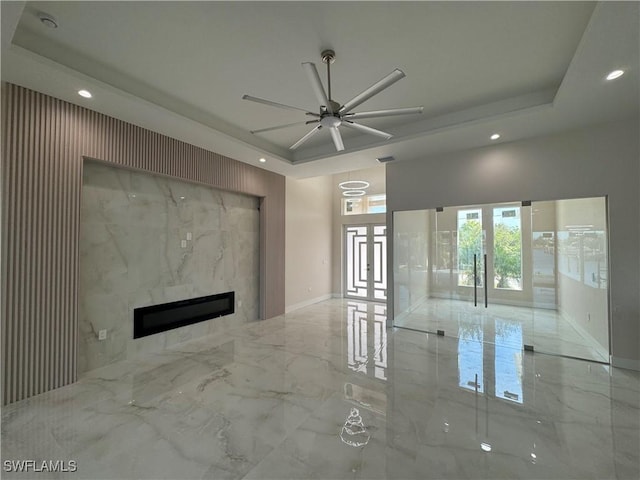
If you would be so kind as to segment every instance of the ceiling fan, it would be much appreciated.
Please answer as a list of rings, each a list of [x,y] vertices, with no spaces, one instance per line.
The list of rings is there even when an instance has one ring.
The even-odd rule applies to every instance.
[[[303,122],[298,122],[250,131],[255,134],[280,129],[302,124],[317,124],[313,129],[288,148],[295,150],[321,130],[325,128],[329,130],[337,151],[344,151],[344,145],[339,129],[342,126],[356,130],[360,132],[377,136],[387,140],[391,138],[391,134],[354,122],[354,120],[391,116],[422,113],[423,107],[412,107],[360,112],[351,112],[354,108],[358,106],[404,77],[405,73],[397,69],[342,105],[332,99],[331,88],[330,66],[335,60],[335,52],[331,50],[324,50],[321,54],[322,60],[327,66],[327,93],[324,88],[314,63],[308,62],[301,63],[308,76],[317,99],[320,105],[319,113],[310,112],[302,108],[283,104],[244,94],[243,99],[276,107],[305,112],[307,116],[315,117],[315,119]]]

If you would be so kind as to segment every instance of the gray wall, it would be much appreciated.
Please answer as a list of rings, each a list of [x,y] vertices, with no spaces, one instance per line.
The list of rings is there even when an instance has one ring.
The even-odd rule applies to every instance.
[[[134,357],[141,352],[157,352],[175,344],[258,319],[259,303],[259,198],[111,166],[89,161],[84,164],[80,230],[78,374],[121,360]],[[194,298],[234,290],[236,303],[234,314],[133,340],[133,313],[135,308]],[[98,332],[103,329],[107,331],[107,338],[99,341]]]
[[[608,196],[609,216],[611,311],[611,345],[614,365],[640,370],[640,304],[639,300],[640,282],[640,227],[638,222],[640,203],[638,119],[633,119],[552,135],[426,158],[416,161],[387,164],[386,180],[388,213],[388,221],[391,226],[393,211],[422,209],[447,206],[504,202],[516,200],[546,200],[585,197]],[[392,258],[393,246],[390,241],[388,258]],[[393,269],[388,270],[392,283]]]

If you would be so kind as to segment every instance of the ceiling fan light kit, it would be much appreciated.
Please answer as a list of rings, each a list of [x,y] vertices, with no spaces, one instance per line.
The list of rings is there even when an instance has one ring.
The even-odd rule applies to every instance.
[[[387,140],[391,138],[392,134],[354,122],[355,119],[375,118],[399,115],[418,114],[422,113],[423,107],[411,107],[362,112],[350,112],[355,108],[406,76],[403,71],[397,69],[357,95],[343,105],[332,99],[330,65],[335,62],[335,52],[331,50],[324,50],[321,54],[322,61],[327,65],[327,91],[324,87],[314,63],[310,62],[302,63],[320,107],[318,113],[311,112],[304,109],[244,94],[243,99],[279,108],[302,111],[308,116],[315,118],[304,122],[297,122],[254,130],[250,133],[256,134],[290,127],[303,124],[316,124],[314,128],[288,148],[293,151],[298,148],[322,129],[329,130],[336,150],[342,152],[345,148],[339,128],[346,127],[367,134],[379,137]]]

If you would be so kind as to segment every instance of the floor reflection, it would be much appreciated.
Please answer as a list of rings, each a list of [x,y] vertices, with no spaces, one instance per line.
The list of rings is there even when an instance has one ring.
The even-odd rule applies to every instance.
[[[371,437],[368,433],[358,409],[352,407],[341,430],[340,437],[343,443],[353,447],[362,447],[367,445]]]
[[[458,387],[480,393],[493,390],[495,397],[521,404],[523,403],[523,333],[521,323],[499,318],[495,318],[493,331],[489,332],[478,323],[459,322],[458,335]],[[494,371],[484,371],[492,366]]]
[[[494,358],[495,376],[495,396],[507,400],[522,404],[524,400],[523,397],[523,335],[521,323],[495,318],[495,354]]]
[[[489,335],[495,327],[495,318],[514,320],[520,323],[525,343],[534,346],[536,351],[609,363],[608,347],[601,345],[593,338],[580,332],[579,327],[568,321],[558,311],[545,308],[520,307],[501,304],[490,304],[487,309],[474,307],[472,302],[439,298],[430,298],[412,309],[411,312],[398,314],[394,320],[394,326],[427,332],[445,331],[447,336],[456,335],[461,321],[480,325],[485,328],[485,335]],[[504,337],[503,342],[507,341],[509,337]]]
[[[347,301],[347,365],[349,369],[365,375],[372,374],[376,378],[386,381],[387,357],[386,304],[370,303],[355,301]],[[369,335],[369,318],[372,318],[372,336]]]
[[[479,319],[483,329],[476,329],[470,316],[458,316],[454,333],[441,336],[402,329],[385,329],[385,305],[333,299],[274,318],[240,326],[166,350],[109,366],[70,385],[2,408],[2,459],[72,458],[77,461],[81,478],[197,479],[206,478],[255,479],[294,479],[317,478],[346,479],[557,479],[640,478],[640,373],[567,358],[523,352],[523,331],[505,315]],[[2,472],[2,478],[26,478],[12,472]],[[37,478],[68,478],[53,472]]]
[[[360,302],[348,302],[347,309],[347,343],[348,349],[347,360],[348,368],[357,372],[367,374],[367,333],[368,329],[367,314],[367,304]]]
[[[480,393],[484,393],[484,373],[483,330],[468,324],[460,323],[458,346],[458,383],[460,387]]]

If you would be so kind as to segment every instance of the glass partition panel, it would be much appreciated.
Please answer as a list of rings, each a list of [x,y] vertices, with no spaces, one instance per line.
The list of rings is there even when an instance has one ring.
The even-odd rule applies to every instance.
[[[423,329],[421,325],[412,320],[411,316],[420,316],[419,309],[425,305],[429,289],[429,247],[428,238],[431,230],[430,211],[416,211],[394,212],[394,305],[397,323],[409,327]]]
[[[531,345],[535,351],[608,362],[608,330],[609,326],[606,198],[593,198],[534,202],[520,202],[452,207],[427,210],[394,212],[394,325],[429,332],[444,331],[446,336],[456,336],[467,342],[470,329],[482,329],[482,341],[502,346],[494,350],[502,357],[504,348],[519,350]],[[521,395],[510,372],[508,382],[512,384],[501,393],[515,402]]]
[[[597,197],[532,203],[532,243],[534,303],[537,307],[534,327],[525,342],[533,344],[536,350],[605,362],[609,362],[608,260],[606,198]]]

